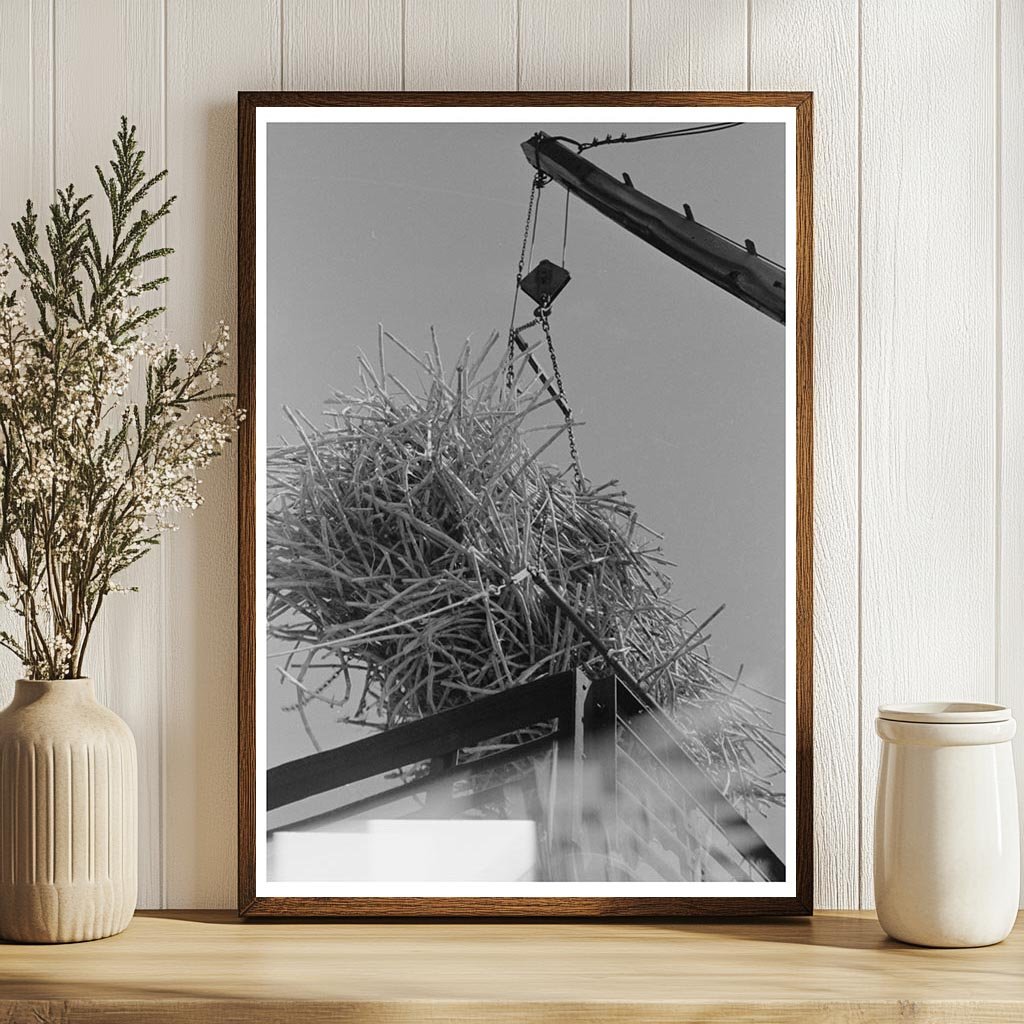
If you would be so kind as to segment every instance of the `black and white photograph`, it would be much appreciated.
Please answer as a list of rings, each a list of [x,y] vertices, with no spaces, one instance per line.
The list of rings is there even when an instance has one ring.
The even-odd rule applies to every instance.
[[[794,115],[784,108],[280,108],[258,110],[256,158],[256,895],[274,897],[772,897],[795,893],[796,421]]]

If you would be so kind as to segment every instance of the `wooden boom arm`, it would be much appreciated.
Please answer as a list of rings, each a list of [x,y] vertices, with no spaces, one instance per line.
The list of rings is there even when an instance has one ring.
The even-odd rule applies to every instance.
[[[574,152],[557,140],[541,132],[521,145],[526,158],[536,169],[556,181],[589,205],[689,269],[780,323],[786,323],[786,281],[784,268],[758,254],[752,241],[741,245],[695,221],[687,205],[682,214],[660,203],[636,189],[629,183],[620,181]]]

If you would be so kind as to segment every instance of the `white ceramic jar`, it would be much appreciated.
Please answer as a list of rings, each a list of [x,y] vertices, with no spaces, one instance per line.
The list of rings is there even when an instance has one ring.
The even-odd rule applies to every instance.
[[[875,901],[880,924],[891,937],[908,943],[938,947],[973,947],[999,942],[1009,934],[1017,914],[1019,891],[1019,845],[1017,800],[1011,744],[1017,726],[1008,708],[993,704],[959,703],[930,703],[880,706],[875,728],[883,741],[876,807],[874,875]]]

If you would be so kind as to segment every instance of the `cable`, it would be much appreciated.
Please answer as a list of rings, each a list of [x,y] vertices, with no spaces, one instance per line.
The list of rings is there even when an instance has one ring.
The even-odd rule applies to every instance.
[[[536,191],[536,201],[533,212],[533,220],[532,231],[529,246],[529,251],[526,264],[528,268],[533,266],[533,254],[538,225],[540,218],[540,209],[543,192],[543,186],[539,185]]]
[[[579,153],[594,147],[611,144],[640,142],[661,139],[683,137],[704,134],[721,131],[740,126],[744,122],[728,122],[703,125],[638,136],[628,137],[624,134],[616,137],[609,135],[602,139],[594,138],[591,142],[583,143],[568,136],[560,136],[550,137],[555,141],[567,142],[577,147]]]
[[[570,190],[566,187],[565,210],[564,214],[563,235],[562,248],[561,265],[564,270],[565,265],[569,211],[569,203],[571,194]]]

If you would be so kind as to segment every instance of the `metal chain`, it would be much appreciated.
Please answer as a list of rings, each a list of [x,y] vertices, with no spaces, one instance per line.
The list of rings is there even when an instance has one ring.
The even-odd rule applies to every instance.
[[[519,327],[515,327],[515,317],[520,287],[531,237],[531,224],[536,229],[534,218],[538,202],[539,193],[549,179],[539,170],[532,180],[523,238],[517,267],[512,316],[508,337],[506,379],[506,387],[510,393],[514,393],[516,339],[525,329],[540,324],[544,333],[561,407],[565,418],[570,453],[577,490],[582,492],[585,486],[573,427],[572,412],[566,400],[564,386],[551,334],[549,318],[551,309],[550,298],[544,296],[540,305],[534,312],[534,319]],[[563,236],[563,266],[565,240]]]
[[[565,417],[570,454],[572,461],[575,480],[578,491],[584,491],[584,481],[576,443],[573,425],[572,414],[567,402],[562,378],[550,330],[550,303],[545,303],[537,309],[538,319],[544,333],[559,396],[566,407],[568,411]]]
[[[530,230],[539,191],[547,181],[546,176],[538,171],[532,180],[521,250],[517,268],[512,313],[508,338],[506,381],[507,390],[512,391],[514,386],[515,334],[515,318],[519,292],[526,260],[527,249],[530,239]]]

